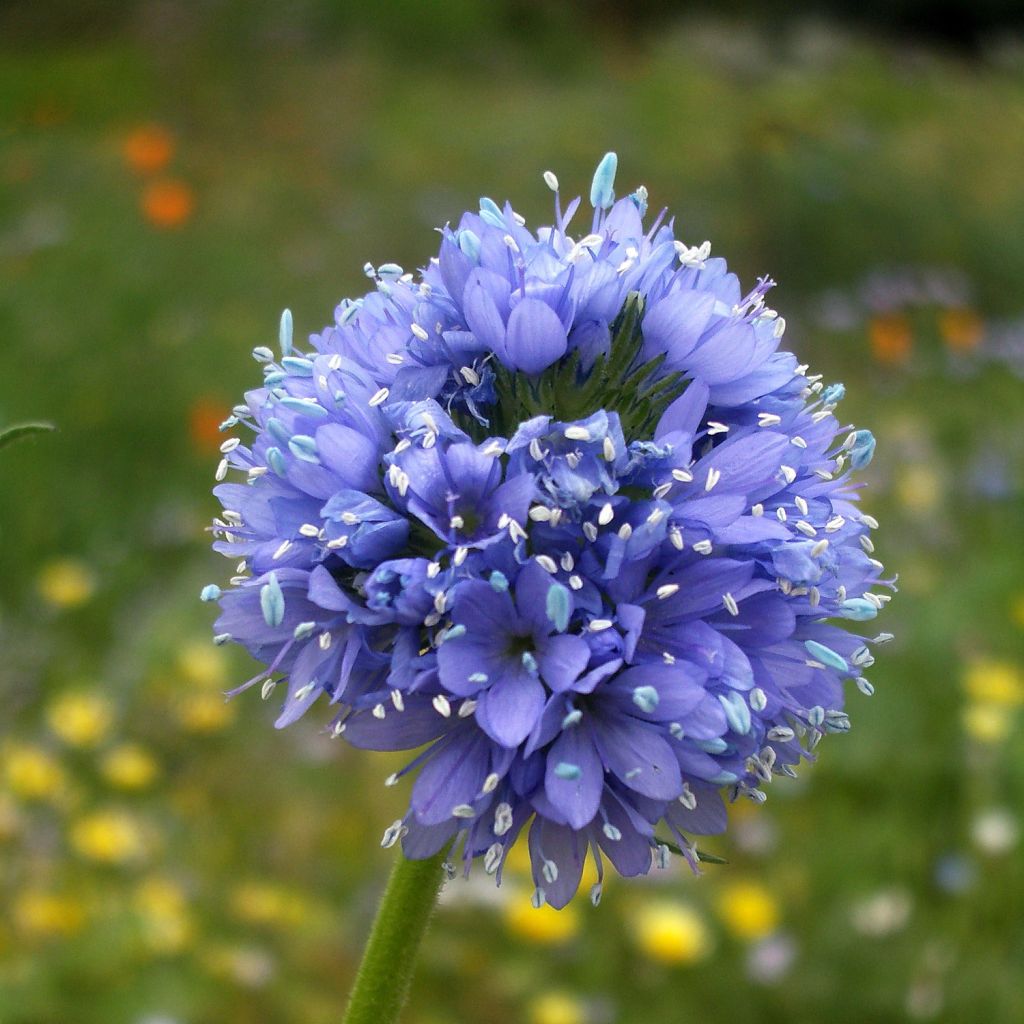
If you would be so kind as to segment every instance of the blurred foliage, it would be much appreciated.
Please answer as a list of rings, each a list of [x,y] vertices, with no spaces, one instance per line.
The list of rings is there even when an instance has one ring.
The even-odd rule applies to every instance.
[[[1020,542],[1024,469],[1024,197],[1015,172],[1024,162],[1024,50],[1003,39],[970,64],[921,49],[873,42],[802,22],[767,35],[746,24],[690,20],[619,34],[612,19],[526,5],[382,5],[356,22],[346,5],[145,4],[116,8],[82,0],[42,31],[21,3],[0,15],[21,31],[0,36],[0,328],[9,359],[0,383],[0,424],[45,417],[59,432],[5,449],[0,465],[0,540],[3,544],[0,801],[0,1023],[335,1022],[390,858],[376,844],[405,795],[380,783],[399,761],[329,742],[314,716],[279,734],[255,691],[226,704],[222,692],[252,673],[243,655],[209,646],[210,611],[195,600],[202,583],[228,570],[205,549],[221,418],[258,373],[248,350],[273,340],[280,308],[291,306],[300,332],[320,329],[340,297],[364,290],[363,261],[423,262],[436,245],[432,230],[487,192],[538,223],[549,213],[543,168],[581,191],[599,154],[618,148],[622,186],[643,182],[692,244],[709,237],[746,281],[770,270],[792,345],[828,380],[846,381],[845,412],[880,437],[866,508],[883,520],[879,552],[904,585],[884,624],[898,636],[872,673],[878,696],[850,695],[855,732],[824,744],[819,765],[773,787],[767,807],[735,806],[730,834],[707,845],[729,861],[693,879],[677,865],[638,883],[611,882],[601,908],[532,911],[522,860],[499,891],[485,878],[451,884],[430,936],[407,1020],[614,1024],[707,1017],[778,1022],[921,1020],[1014,1022],[1024,1018],[1024,871],[1018,842],[1024,782],[1024,559]]]

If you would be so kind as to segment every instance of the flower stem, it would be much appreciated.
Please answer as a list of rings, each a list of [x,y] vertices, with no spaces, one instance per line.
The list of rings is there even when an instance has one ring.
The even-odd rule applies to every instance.
[[[426,860],[408,860],[399,853],[382,898],[353,987],[343,1024],[395,1024],[405,1002],[413,974],[418,951],[443,880],[442,866],[446,850]]]

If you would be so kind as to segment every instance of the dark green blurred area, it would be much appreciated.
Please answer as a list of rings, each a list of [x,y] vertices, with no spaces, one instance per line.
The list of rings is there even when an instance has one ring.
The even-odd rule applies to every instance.
[[[0,10],[0,334],[8,356],[0,383],[0,423],[48,418],[59,430],[0,452],[1,636],[0,900],[0,1024],[337,1021],[389,856],[376,843],[407,794],[380,786],[397,761],[328,744],[315,714],[281,734],[254,692],[224,707],[219,693],[252,673],[244,657],[209,648],[211,612],[195,600],[201,585],[231,571],[205,549],[220,418],[259,377],[250,348],[273,343],[280,309],[292,308],[299,338],[329,322],[338,299],[365,291],[364,261],[422,265],[437,246],[434,229],[487,195],[510,199],[532,225],[551,216],[542,170],[556,170],[566,192],[584,192],[598,157],[619,151],[619,191],[643,182],[690,244],[709,238],[746,283],[770,272],[791,345],[819,372],[848,386],[843,412],[880,438],[865,507],[880,518],[879,554],[903,585],[882,625],[898,635],[872,671],[877,697],[850,696],[853,734],[831,738],[799,783],[776,782],[765,809],[740,808],[730,836],[708,844],[730,864],[610,886],[603,906],[523,923],[526,884],[454,886],[434,925],[407,1021],[638,1024],[652,1020],[864,1021],[1024,1020],[1024,872],[1018,840],[1024,773],[1020,707],[1024,699],[1024,186],[1024,44],[1008,14],[979,3],[958,47],[921,41],[911,6],[896,5],[873,37],[821,17],[735,9],[728,20],[657,5],[639,15],[612,4],[265,4],[105,4],[95,1]],[[110,766],[127,743],[156,765],[151,780]]]

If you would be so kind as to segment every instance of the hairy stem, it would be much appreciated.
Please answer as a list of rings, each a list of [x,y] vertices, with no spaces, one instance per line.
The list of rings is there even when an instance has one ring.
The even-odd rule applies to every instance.
[[[418,951],[443,880],[442,867],[445,851],[425,860],[409,860],[399,854],[382,898],[353,987],[343,1024],[395,1024],[405,1002],[414,971]]]

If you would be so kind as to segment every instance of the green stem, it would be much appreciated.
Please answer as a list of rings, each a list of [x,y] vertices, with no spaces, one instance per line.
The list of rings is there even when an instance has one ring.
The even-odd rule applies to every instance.
[[[353,987],[343,1024],[395,1024],[405,1002],[414,971],[417,954],[443,880],[442,866],[447,852],[442,852],[426,860],[408,860],[399,853],[381,901]]]

